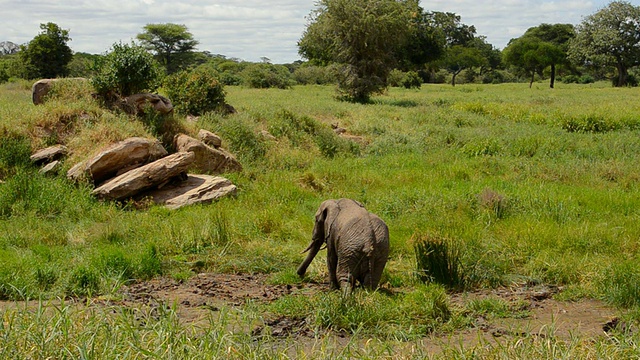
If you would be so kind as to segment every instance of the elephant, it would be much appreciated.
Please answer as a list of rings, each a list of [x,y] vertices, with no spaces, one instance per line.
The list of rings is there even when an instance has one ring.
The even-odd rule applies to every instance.
[[[297,270],[299,276],[303,278],[308,267],[318,252],[325,244],[327,251],[327,263],[332,288],[341,290],[346,293],[350,293],[356,286],[356,281],[366,288],[373,290],[377,288],[387,261],[389,252],[389,233],[387,225],[376,215],[367,211],[361,203],[351,199],[342,198],[337,200],[332,199],[322,202],[315,215],[315,223],[312,234],[312,240],[310,244],[302,253],[309,252]]]

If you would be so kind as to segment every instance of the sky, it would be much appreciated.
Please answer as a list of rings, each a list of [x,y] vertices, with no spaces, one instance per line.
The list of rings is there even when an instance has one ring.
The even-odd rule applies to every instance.
[[[199,43],[197,50],[258,63],[263,56],[278,64],[290,63],[301,59],[297,51],[297,43],[308,23],[308,16],[315,7],[316,0],[221,0],[211,1],[193,0],[189,1],[177,0],[53,0],[47,1],[25,0],[0,0],[2,23],[0,27],[0,41],[9,41],[19,44],[26,44],[39,33],[41,23],[52,22],[69,31],[72,40],[68,43],[73,51],[100,54],[106,53],[114,43],[133,41],[146,24],[165,23],[183,24]],[[421,0],[421,6],[428,11],[453,12],[461,16],[462,24],[475,25],[478,35],[486,36],[488,42],[501,49],[505,47],[509,40],[521,36],[528,28],[544,23],[564,23],[579,24],[583,18],[606,6],[610,0],[439,0],[427,1]],[[640,6],[640,0],[628,1],[635,6]]]

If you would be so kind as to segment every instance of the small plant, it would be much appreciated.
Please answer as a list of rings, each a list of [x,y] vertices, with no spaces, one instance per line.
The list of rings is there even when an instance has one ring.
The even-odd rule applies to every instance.
[[[164,84],[168,96],[171,100],[178,112],[194,115],[201,115],[210,111],[223,110],[225,103],[225,93],[222,85],[211,72],[202,69],[189,71],[181,71],[166,78]]]
[[[480,208],[488,211],[497,218],[500,219],[504,218],[506,216],[508,209],[508,201],[505,196],[489,188],[485,188],[477,197],[478,203]]]
[[[592,114],[591,115],[573,116],[566,116],[561,119],[561,127],[568,132],[589,133],[603,133],[619,129],[621,126],[617,121],[606,119],[603,116]]]
[[[417,276],[419,280],[425,283],[433,282],[444,285],[449,288],[458,290],[464,288],[464,279],[460,259],[460,253],[456,244],[451,240],[435,235],[414,235],[413,240],[417,266]]]
[[[150,279],[155,276],[163,274],[163,268],[162,264],[161,257],[156,246],[154,245],[149,245],[144,253],[140,256],[138,265],[137,270],[137,276],[142,279]]]
[[[77,268],[71,273],[67,289],[67,294],[75,296],[89,296],[95,295],[99,292],[100,284],[100,277],[97,272],[93,269],[82,266]]]
[[[405,73],[401,81],[402,86],[407,89],[411,89],[414,88],[418,89],[421,87],[422,83],[422,79],[417,72],[413,71],[410,71]]]

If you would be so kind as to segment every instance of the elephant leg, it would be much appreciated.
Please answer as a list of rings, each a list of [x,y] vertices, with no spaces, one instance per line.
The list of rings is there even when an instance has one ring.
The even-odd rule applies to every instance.
[[[334,289],[340,289],[340,285],[338,281],[337,274],[337,256],[336,256],[330,252],[328,252],[327,257],[327,265],[329,273],[330,278],[331,286]]]

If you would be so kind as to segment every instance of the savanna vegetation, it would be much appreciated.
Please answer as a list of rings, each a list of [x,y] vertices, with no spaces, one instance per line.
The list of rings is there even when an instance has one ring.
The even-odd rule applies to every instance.
[[[578,25],[540,24],[511,42],[504,51],[497,50],[456,14],[426,11],[415,1],[360,1],[322,0],[299,44],[300,52],[309,61],[283,65],[252,63],[194,50],[197,42],[183,25],[150,23],[138,37],[142,44],[115,44],[105,55],[68,54],[69,32],[51,23],[18,53],[0,57],[0,312],[0,358],[426,358],[638,358],[640,307],[640,247],[640,167],[640,108],[634,83],[637,70],[637,8],[618,0]],[[200,273],[265,275],[269,283],[301,288],[326,282],[327,271],[323,259],[316,259],[303,280],[294,273],[312,232],[314,212],[324,199],[353,197],[386,221],[390,230],[391,252],[379,291],[358,290],[349,298],[328,290],[286,295],[269,302],[248,301],[211,308],[202,322],[184,322],[177,303],[150,308],[125,306],[125,287],[154,279],[172,279],[181,284]],[[90,185],[67,181],[64,171],[101,147],[131,136],[155,137],[167,144],[177,131],[193,135],[201,128],[217,133],[244,166],[241,173],[225,174],[239,189],[237,196],[173,211],[141,201],[118,203],[95,200]],[[442,344],[435,353],[424,345],[424,338],[480,327],[478,319],[528,317],[530,308],[495,297],[478,300],[464,296],[478,291],[535,285],[554,286],[556,302],[596,301],[614,310],[622,326],[599,336],[557,336],[552,325],[544,336],[525,333],[496,342]],[[174,101],[174,115],[127,115],[104,100],[141,91],[157,91]],[[63,143],[70,151],[58,176],[42,176],[28,158],[34,150]],[[57,81],[44,105],[31,104],[31,83],[42,76],[88,76],[92,81]],[[302,341],[294,336],[276,337],[265,329],[275,317],[304,323],[313,334]],[[618,55],[585,38],[606,38],[628,51]],[[32,60],[53,52],[63,55],[51,70]],[[378,37],[371,29],[380,19],[386,30]],[[238,111],[231,114],[219,112],[227,103]],[[348,32],[354,23],[362,32]]]
[[[637,93],[631,88],[616,89],[601,83],[590,85],[558,85],[554,91],[539,82],[531,89],[525,84],[445,86],[432,84],[419,90],[393,89],[367,106],[333,100],[333,86],[297,86],[288,90],[226,87],[226,100],[240,111],[227,117],[208,112],[193,125],[177,117],[186,129],[205,128],[219,133],[246,168],[241,174],[227,174],[241,188],[238,196],[212,204],[171,211],[155,206],[136,211],[134,204],[117,204],[93,200],[88,187],[72,185],[62,176],[50,178],[39,175],[28,159],[31,149],[63,140],[73,153],[66,166],[102,144],[132,135],[154,136],[144,122],[104,110],[89,96],[67,90],[40,107],[30,105],[29,82],[3,85],[0,100],[3,140],[0,150],[0,253],[3,265],[0,275],[0,296],[6,300],[42,299],[43,304],[56,298],[118,299],[122,285],[160,276],[186,279],[198,272],[266,273],[273,282],[294,285],[310,281],[324,281],[326,267],[321,259],[313,262],[308,279],[300,280],[294,273],[310,235],[315,209],[323,199],[348,197],[360,200],[387,222],[391,233],[391,256],[383,280],[383,292],[359,292],[350,300],[330,291],[312,296],[289,296],[267,305],[251,304],[212,313],[210,322],[202,328],[184,327],[174,309],[139,324],[123,307],[81,310],[65,304],[35,309],[20,306],[3,310],[3,339],[0,348],[4,355],[109,358],[113,347],[120,353],[185,357],[212,354],[222,357],[283,357],[286,353],[271,347],[269,337],[256,339],[242,329],[271,315],[305,319],[316,328],[348,332],[354,344],[336,351],[324,336],[316,339],[317,353],[326,356],[383,356],[418,358],[427,353],[401,350],[430,333],[445,333],[474,325],[470,313],[496,304],[451,304],[449,294],[530,282],[564,286],[557,299],[572,301],[588,298],[603,300],[631,322],[638,320],[638,195],[640,174],[636,165],[640,108],[631,105]],[[613,338],[584,339],[528,338],[496,348],[444,349],[447,356],[465,357],[472,353],[504,358],[511,354],[581,356],[637,354],[636,333],[620,333]],[[450,250],[443,255],[455,264],[455,282],[439,282],[424,271],[434,261],[422,249],[445,243]],[[334,122],[361,138],[356,142],[336,136],[329,127]],[[519,316],[521,309],[501,303],[501,316]],[[265,129],[278,139],[274,142],[258,136]],[[376,340],[363,348],[356,344],[367,337]],[[285,346],[289,354],[297,348],[292,342]],[[42,132],[45,128],[65,131]]]

